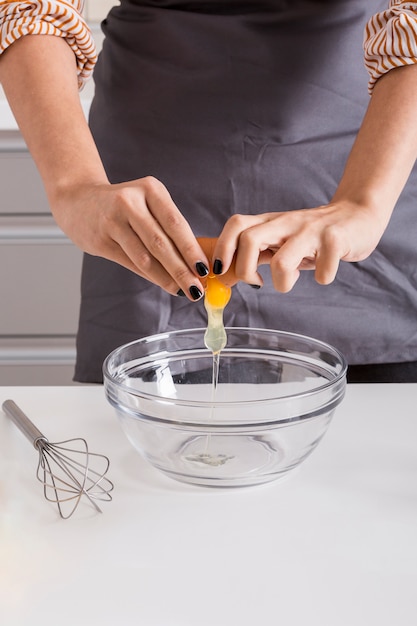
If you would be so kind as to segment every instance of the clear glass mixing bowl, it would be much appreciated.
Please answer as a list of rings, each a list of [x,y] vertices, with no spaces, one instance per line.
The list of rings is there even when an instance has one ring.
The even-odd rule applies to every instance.
[[[224,487],[253,485],[277,479],[299,465],[315,448],[325,433],[336,408],[343,398],[346,384],[346,363],[342,354],[331,346],[309,337],[274,330],[247,328],[227,328],[228,343],[220,355],[217,388],[213,388],[213,355],[203,346],[205,328],[176,331],[147,337],[118,348],[107,357],[104,364],[104,386],[107,399],[114,406],[124,431],[133,445],[155,468],[180,481],[203,485]]]

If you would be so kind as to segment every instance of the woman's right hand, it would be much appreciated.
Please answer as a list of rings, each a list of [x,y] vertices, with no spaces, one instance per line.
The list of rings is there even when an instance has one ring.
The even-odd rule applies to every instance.
[[[200,299],[204,292],[204,286],[200,278],[208,273],[209,262],[186,220],[176,206],[165,186],[153,176],[118,184],[103,183],[71,185],[52,194],[51,209],[58,224],[71,240],[84,251],[92,255],[103,257],[119,264],[161,287],[172,295],[183,293],[192,301]]]

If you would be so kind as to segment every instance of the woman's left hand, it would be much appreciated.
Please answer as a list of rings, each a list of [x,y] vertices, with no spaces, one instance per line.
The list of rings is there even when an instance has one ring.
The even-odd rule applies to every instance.
[[[314,270],[316,282],[327,285],[333,281],[337,273],[340,261],[356,262],[367,258],[377,245],[387,225],[387,220],[369,207],[354,205],[345,201],[339,201],[315,208],[253,215],[236,214],[227,221],[213,251],[213,259],[220,259],[222,267],[222,274],[228,271],[233,262],[236,279],[252,284],[262,285],[262,280],[257,267],[262,264],[269,264],[274,287],[278,292],[287,292],[292,289],[299,277],[301,270]]]

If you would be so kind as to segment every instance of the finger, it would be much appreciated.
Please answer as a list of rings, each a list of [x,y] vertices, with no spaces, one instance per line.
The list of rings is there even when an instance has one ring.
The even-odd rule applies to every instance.
[[[190,269],[173,242],[144,203],[143,198],[138,202],[136,196],[128,216],[128,225],[124,222],[113,226],[113,237],[131,260],[137,269],[144,274],[153,282],[159,285],[170,293],[176,293],[180,288],[190,300],[194,301],[200,299],[205,291],[200,279],[195,275],[199,272],[195,267],[195,273]],[[204,255],[202,250],[199,259]],[[209,271],[205,268],[204,275]],[[200,249],[198,243],[196,248]]]
[[[114,241],[112,259],[118,263],[142,277],[157,285],[172,295],[176,295],[179,289],[172,277],[158,261],[150,255],[135,233],[130,229],[130,233],[126,233],[122,242]]]
[[[344,240],[336,229],[328,230],[323,234],[321,245],[316,256],[316,262],[315,279],[320,284],[327,285],[334,281],[338,271],[340,260],[346,253]]]
[[[317,255],[316,259],[315,280],[320,284],[327,285],[333,282],[337,274],[340,260],[338,255],[332,254],[328,254],[323,250]]]
[[[208,274],[209,260],[196,238],[189,224],[173,201],[166,187],[158,180],[149,177],[146,181],[146,200],[147,206],[151,214],[160,226],[163,233],[166,233],[168,240],[172,241],[173,247],[178,255],[197,276],[205,276]]]
[[[136,273],[157,285],[172,295],[177,295],[180,290],[191,300],[194,301],[201,298],[204,290],[201,284],[183,262],[181,266],[185,271],[188,276],[182,285],[165,267],[148,249],[141,240],[136,232],[129,226],[115,225],[113,230],[116,260]],[[158,225],[156,223],[156,228],[160,230]]]
[[[268,226],[269,220],[269,214],[265,214],[261,216],[237,216],[231,219],[223,231],[222,236],[226,238],[230,236],[233,244],[234,254],[230,267],[223,273],[222,278],[226,284],[232,284],[231,279],[235,281],[239,280],[258,287],[263,285],[263,280],[257,269],[260,264],[269,264],[273,253],[269,248],[268,238],[271,234]],[[224,256],[227,258],[227,251]]]
[[[278,292],[285,293],[289,292],[293,288],[299,277],[300,272],[297,268],[291,267],[286,267],[281,263],[274,257],[271,262],[271,274],[274,287]]]
[[[238,279],[249,284],[261,286],[263,285],[263,280],[257,269],[259,264],[259,257],[260,253],[258,245],[253,239],[250,240],[246,237],[241,237],[238,249],[235,256],[235,274]]]
[[[227,221],[220,235],[217,240],[213,253],[213,260],[215,264],[217,260],[217,269],[216,274],[222,274],[226,273],[233,263],[235,259],[235,254],[241,243],[241,236],[243,232],[252,227],[263,220],[263,216],[242,215],[236,214]]]
[[[270,263],[271,274],[275,290],[284,293],[289,292],[295,285],[300,275],[300,269],[304,267],[314,267],[315,250],[311,248],[311,243],[300,237],[293,237],[286,241],[273,256]]]
[[[147,226],[141,223],[140,236],[143,242],[140,253],[138,243],[132,253],[134,262],[139,264],[139,267],[144,268],[147,274],[153,278],[151,279],[170,291],[169,282],[164,280],[167,273],[177,286],[176,290],[180,289],[186,294],[189,299],[194,301],[199,299],[203,296],[204,288],[202,281],[192,272],[171,241],[160,228],[156,221],[147,233]],[[207,269],[204,273],[209,273]]]
[[[210,262],[210,273],[214,275],[213,266],[213,252],[215,248],[216,244],[217,238],[198,237],[197,239],[202,248],[206,254]],[[229,287],[233,287],[239,280],[236,275],[235,268],[235,263],[233,259],[231,264],[227,271],[218,276],[219,280],[225,285]]]
[[[213,273],[213,252],[216,244],[217,238],[207,237],[197,237],[197,240],[208,260],[209,267],[209,271]]]

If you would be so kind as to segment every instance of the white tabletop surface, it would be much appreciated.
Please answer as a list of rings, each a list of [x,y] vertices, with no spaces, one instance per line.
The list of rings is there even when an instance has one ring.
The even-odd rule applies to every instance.
[[[103,504],[103,514],[96,513],[89,503],[81,506],[70,520],[60,519],[55,505],[46,501],[35,475],[38,454],[12,422],[0,410],[0,623],[6,626],[109,626],[273,626],[416,626],[417,615],[417,385],[351,385],[322,442],[296,473],[283,481],[250,488],[221,490],[184,485],[156,472],[129,444],[106,400],[102,386],[48,387],[0,387],[0,406],[7,397],[14,400],[51,441],[84,436],[93,451],[107,454],[111,460],[109,476],[115,484],[113,502]]]

